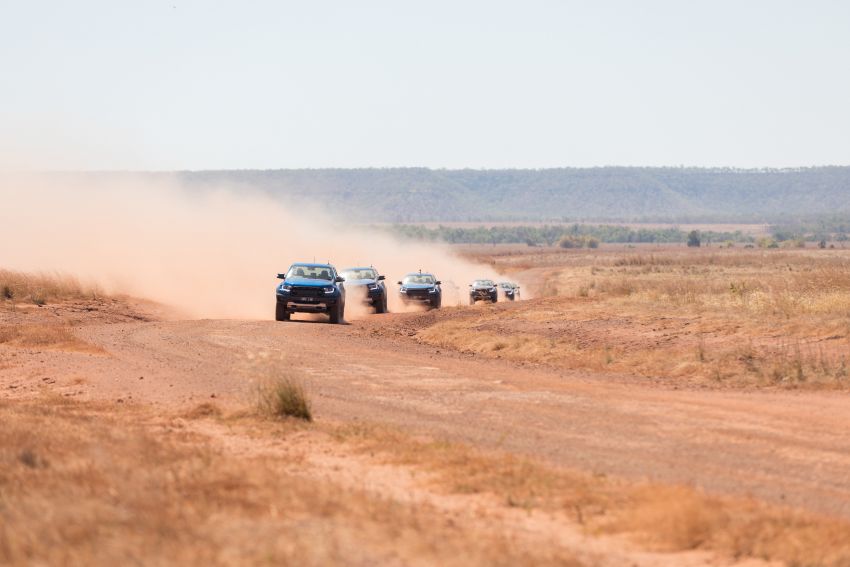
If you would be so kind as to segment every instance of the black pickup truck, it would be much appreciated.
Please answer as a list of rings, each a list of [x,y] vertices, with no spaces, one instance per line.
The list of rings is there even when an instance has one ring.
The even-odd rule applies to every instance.
[[[433,274],[420,272],[406,274],[402,280],[397,282],[399,286],[399,296],[405,304],[417,303],[427,305],[434,309],[441,308],[442,296],[441,283]]]
[[[469,301],[471,305],[480,300],[487,301],[494,303],[498,301],[498,291],[495,281],[484,279],[474,281],[470,284]]]

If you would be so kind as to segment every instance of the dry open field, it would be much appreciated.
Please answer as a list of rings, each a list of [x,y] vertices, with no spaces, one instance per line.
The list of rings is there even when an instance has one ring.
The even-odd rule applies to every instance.
[[[465,246],[463,254],[522,282],[528,301],[451,307],[435,312],[369,316],[338,327],[310,321],[184,320],[145,300],[106,295],[69,277],[0,273],[0,564],[196,564],[509,565],[850,565],[850,398],[845,357],[850,356],[850,254],[843,250],[771,250],[602,247],[599,251]],[[279,409],[306,401],[312,421],[282,416]]]
[[[428,343],[471,350],[484,355],[557,366],[637,375],[671,384],[716,387],[847,388],[850,383],[850,251],[842,249],[805,249],[777,250],[709,248],[694,249],[678,246],[606,247],[591,251],[479,246],[464,248],[465,254],[525,282],[538,300],[517,310],[501,304],[443,318],[418,336]]]

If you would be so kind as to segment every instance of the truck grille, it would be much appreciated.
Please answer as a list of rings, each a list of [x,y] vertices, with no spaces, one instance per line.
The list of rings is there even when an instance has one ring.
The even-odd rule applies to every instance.
[[[291,288],[290,295],[298,297],[324,297],[324,292],[323,288],[319,287],[307,286],[294,286]]]
[[[408,296],[419,298],[428,297],[429,293],[428,289],[418,289],[414,290],[408,290],[407,292]]]

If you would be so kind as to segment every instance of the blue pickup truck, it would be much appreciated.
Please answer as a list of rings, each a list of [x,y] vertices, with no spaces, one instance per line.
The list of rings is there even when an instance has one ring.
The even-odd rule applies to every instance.
[[[296,263],[291,266],[288,271],[277,275],[278,279],[284,280],[276,287],[276,304],[275,317],[276,321],[288,321],[292,313],[327,313],[332,324],[344,322],[345,295],[344,280],[333,266],[329,264]]]

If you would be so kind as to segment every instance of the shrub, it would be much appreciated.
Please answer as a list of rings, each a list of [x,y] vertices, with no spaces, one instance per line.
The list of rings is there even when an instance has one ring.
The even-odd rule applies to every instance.
[[[782,241],[780,245],[783,248],[805,248],[805,240],[800,237],[796,237],[788,239]]]
[[[688,234],[687,241],[687,247],[701,247],[701,241],[700,234],[697,230],[693,230]]]
[[[566,249],[577,248],[581,247],[581,240],[573,236],[568,235],[562,237],[558,242],[558,247]]]
[[[558,242],[558,246],[566,249],[587,247],[588,248],[598,248],[600,243],[598,239],[594,237],[585,236],[565,235]]]
[[[303,388],[300,384],[289,378],[277,378],[262,386],[259,393],[258,405],[261,413],[275,417],[290,417],[312,422],[311,405]]]

